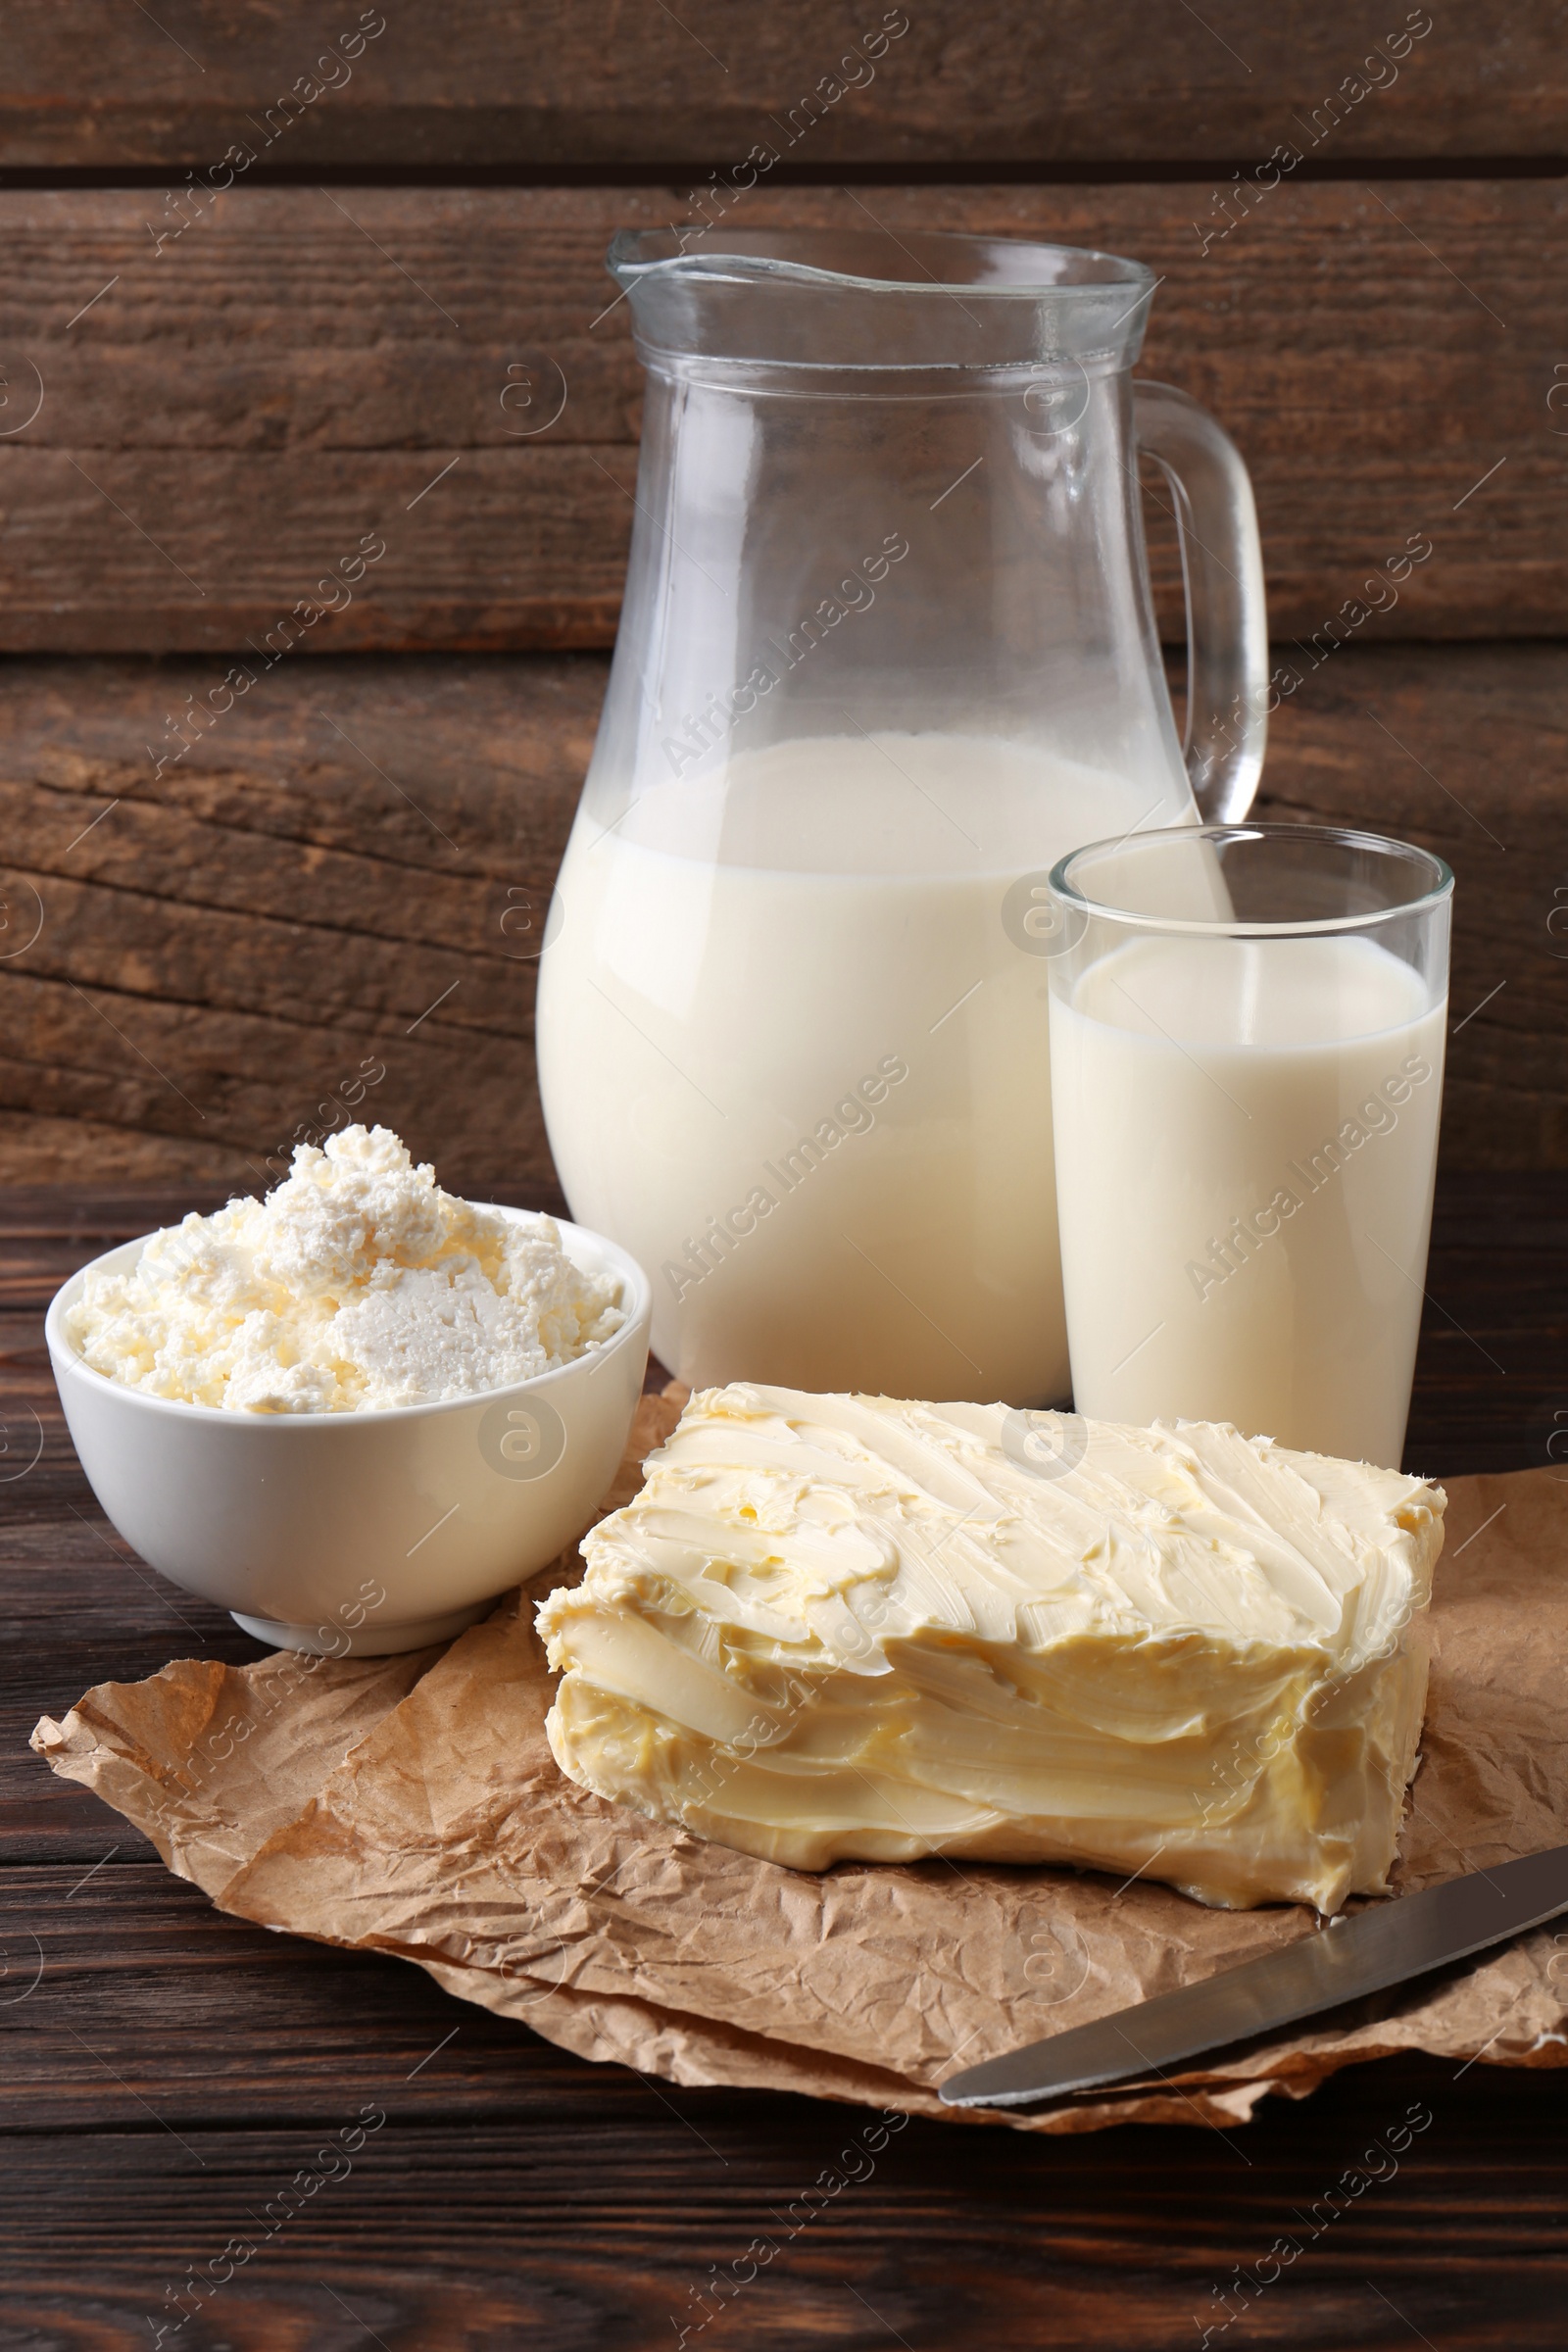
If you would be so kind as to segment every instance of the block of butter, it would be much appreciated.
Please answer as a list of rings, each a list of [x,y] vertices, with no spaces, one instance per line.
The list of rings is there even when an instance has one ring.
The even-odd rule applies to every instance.
[[[929,1855],[1074,1865],[1166,1880],[1207,1904],[1240,1907],[1292,1898],[1333,1913],[1348,1895],[1385,1889],[1420,1733],[1427,1676],[1422,1618],[1442,1539],[1443,1491],[1385,1469],[1294,1451],[1205,1422],[1132,1428],[1045,1413],[734,1385],[695,1395],[634,1501],[588,1534],[581,1585],[552,1592],[537,1614],[560,1682],[547,1730],[560,1768],[587,1789],[760,1858],[810,1870],[847,1858],[906,1861]]]

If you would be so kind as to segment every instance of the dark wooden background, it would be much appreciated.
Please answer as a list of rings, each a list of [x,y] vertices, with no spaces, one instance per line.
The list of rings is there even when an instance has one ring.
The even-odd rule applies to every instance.
[[[685,2092],[579,2063],[437,1992],[415,1971],[285,1941],[217,1916],[111,1814],[26,1754],[32,1719],[177,1654],[254,1655],[234,1627],[126,1561],[78,1476],[54,1405],[38,1325],[51,1287],[108,1241],[259,1181],[317,1105],[368,1058],[385,1072],[367,1102],[461,1188],[556,1199],[532,1075],[532,968],[507,955],[509,891],[548,892],[591,746],[627,545],[641,384],[601,254],[614,225],[710,220],[755,144],[783,150],[734,220],[990,228],[1133,252],[1161,273],[1144,367],[1208,403],[1253,470],[1282,661],[1414,532],[1434,543],[1398,603],[1314,671],[1274,721],[1263,809],[1382,826],[1438,848],[1458,874],[1450,1082],[1411,1458],[1439,1473],[1538,1463],[1568,1416],[1564,1176],[1568,1160],[1568,6],[1135,0],[913,0],[875,71],[789,145],[783,126],[856,40],[906,12],[826,0],[471,0],[321,11],[293,0],[0,0],[0,1582],[1,2228],[0,2352],[151,2344],[174,2287],[367,2100],[390,2117],[361,2162],[175,2336],[181,2347],[639,2347],[675,2342],[694,2297],[853,2138],[858,2116],[803,2102]],[[1235,2347],[1560,2346],[1568,2266],[1559,2077],[1502,2074],[1371,2068],[1230,2136],[1132,2130],[1078,2144],[920,2124],[702,2339],[750,2346],[1187,2346],[1221,2316],[1215,2297],[1418,2095],[1436,2118],[1404,2166],[1225,2334]],[[178,716],[367,534],[386,550],[331,618],[160,776]],[[1345,98],[1373,44],[1422,24],[1393,80]],[[1168,635],[1180,639],[1175,547],[1150,507],[1156,587]],[[520,368],[541,397],[530,435],[500,396]],[[1254,173],[1287,141],[1306,159],[1264,196]],[[258,159],[219,193],[231,145]]]

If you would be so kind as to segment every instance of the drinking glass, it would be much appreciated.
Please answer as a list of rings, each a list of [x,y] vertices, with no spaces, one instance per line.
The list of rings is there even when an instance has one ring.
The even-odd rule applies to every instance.
[[[1440,858],[1410,845],[1348,829],[1245,823],[1174,828],[1087,845],[1055,864],[1041,918],[1050,940],[1052,1086],[1060,1241],[1074,1400],[1079,1413],[1139,1425],[1181,1418],[1224,1421],[1297,1448],[1400,1466],[1423,1297],[1443,1082],[1452,875]]]

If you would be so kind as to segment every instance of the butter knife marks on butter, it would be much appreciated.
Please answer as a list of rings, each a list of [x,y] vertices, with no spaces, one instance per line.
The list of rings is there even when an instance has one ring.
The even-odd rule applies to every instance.
[[[1442,1542],[1443,1490],[1400,1474],[1279,1447],[1218,1424],[1072,1424],[1079,1442],[1042,1476],[1013,1437],[1021,1417],[1001,1405],[942,1404],[737,1385],[695,1395],[636,1498],[584,1538],[584,1581],[550,1594],[537,1615],[560,1685],[546,1728],[560,1768],[589,1790],[760,1858],[813,1871],[847,1858],[907,1862],[928,1855],[1071,1864],[1166,1880],[1203,1901],[1232,1908],[1290,1898],[1331,1913],[1350,1894],[1384,1891],[1419,1737],[1427,1679],[1421,1622]]]

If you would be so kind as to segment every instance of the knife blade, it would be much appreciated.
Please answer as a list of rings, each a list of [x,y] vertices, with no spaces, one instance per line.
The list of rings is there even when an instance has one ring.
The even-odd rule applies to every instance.
[[[962,2071],[939,2086],[943,2103],[965,2106],[1009,2106],[1111,2083],[1129,2076],[1152,2073],[1364,1996],[1485,1949],[1568,1912],[1568,1844],[1382,1903],[1334,1921],[1277,1951]]]

